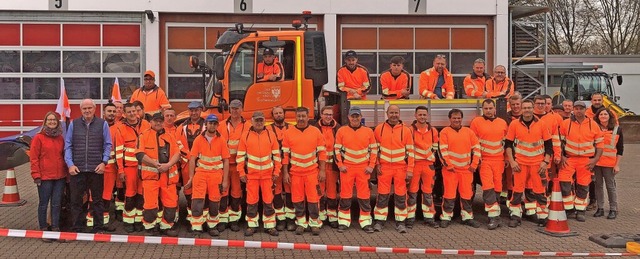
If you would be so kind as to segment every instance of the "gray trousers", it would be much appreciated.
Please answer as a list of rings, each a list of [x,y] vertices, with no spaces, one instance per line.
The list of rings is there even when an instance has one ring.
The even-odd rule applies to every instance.
[[[607,167],[595,166],[594,170],[595,174],[595,192],[597,204],[598,209],[604,209],[604,201],[603,182],[606,187],[610,210],[617,211],[617,198],[615,178],[612,167]]]

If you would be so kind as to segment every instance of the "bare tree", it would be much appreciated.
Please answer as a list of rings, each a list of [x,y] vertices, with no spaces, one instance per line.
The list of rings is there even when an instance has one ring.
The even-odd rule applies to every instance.
[[[595,33],[602,41],[605,44],[608,54],[632,54],[638,52],[640,27],[640,0],[584,0],[591,11],[595,26]]]
[[[516,5],[524,5],[545,6],[550,8],[548,16],[548,43],[549,53],[554,54],[582,54],[588,51],[588,41],[592,40],[591,34],[592,20],[585,17],[589,16],[589,10],[583,0],[511,0],[509,4]],[[537,21],[543,21],[543,16],[531,17]]]

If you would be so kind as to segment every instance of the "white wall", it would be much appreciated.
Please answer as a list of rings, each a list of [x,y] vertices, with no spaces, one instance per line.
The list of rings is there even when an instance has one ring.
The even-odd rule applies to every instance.
[[[623,83],[621,86],[617,86],[614,78],[613,83],[616,88],[616,95],[621,97],[620,103],[623,108],[629,108],[630,110],[640,114],[640,102],[638,101],[640,97],[640,63],[600,63],[603,67],[599,70],[609,73],[617,73],[623,76]],[[590,64],[589,62],[584,64]]]

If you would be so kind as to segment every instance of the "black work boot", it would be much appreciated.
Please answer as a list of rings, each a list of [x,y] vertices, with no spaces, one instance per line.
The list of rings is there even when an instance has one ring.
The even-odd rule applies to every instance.
[[[521,218],[516,216],[511,216],[508,226],[511,228],[515,228],[521,225]]]
[[[490,217],[489,220],[487,227],[489,230],[493,230],[499,227],[500,225],[500,221],[498,217]]]

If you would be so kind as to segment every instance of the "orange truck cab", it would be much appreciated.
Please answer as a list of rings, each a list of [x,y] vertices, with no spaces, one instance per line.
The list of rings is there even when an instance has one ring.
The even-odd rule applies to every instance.
[[[316,113],[314,107],[323,87],[328,81],[326,46],[323,32],[307,30],[307,22],[311,15],[306,11],[303,16],[304,24],[297,20],[293,22],[294,29],[282,31],[256,31],[246,30],[241,23],[227,30],[218,38],[215,47],[222,50],[222,54],[214,58],[214,68],[209,68],[206,63],[194,57],[190,58],[191,67],[203,74],[203,101],[205,109],[201,116],[205,117],[209,114],[216,114],[221,120],[229,116],[227,105],[233,100],[238,99],[243,102],[243,118],[250,118],[252,113],[256,111],[264,112],[267,121],[272,121],[271,108],[281,106],[285,112],[285,119],[290,122],[295,120],[295,108],[301,106],[309,108],[312,116]],[[260,80],[258,66],[263,60],[263,53],[266,48],[271,48],[275,54],[275,62],[280,62],[284,71],[283,79],[275,81]],[[189,117],[188,111],[179,114],[176,123],[180,122]]]

